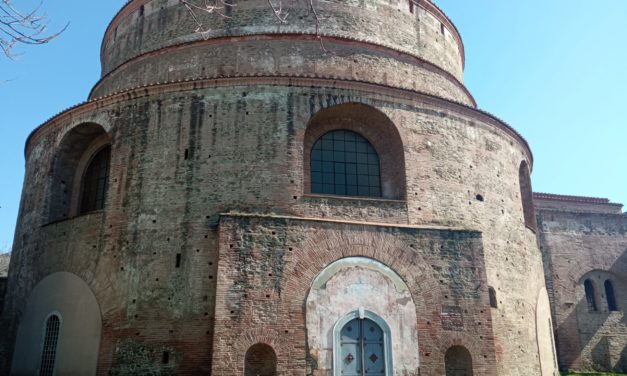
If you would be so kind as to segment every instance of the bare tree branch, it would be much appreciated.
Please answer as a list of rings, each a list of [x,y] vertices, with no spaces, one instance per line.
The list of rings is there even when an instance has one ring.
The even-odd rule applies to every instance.
[[[41,12],[41,8],[43,1],[30,12],[24,13],[16,8],[10,0],[0,0],[0,49],[5,56],[11,59],[15,57],[13,50],[16,45],[21,44],[35,45],[44,44],[55,38],[68,28],[69,23],[64,26],[61,30],[51,33],[47,33],[47,15]]]

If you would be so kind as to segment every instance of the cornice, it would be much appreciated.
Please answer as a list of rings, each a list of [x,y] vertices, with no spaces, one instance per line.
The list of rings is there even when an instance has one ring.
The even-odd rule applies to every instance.
[[[130,89],[117,93],[113,93],[104,97],[90,100],[74,106],[54,116],[31,132],[27,139],[25,147],[25,154],[28,158],[30,143],[40,135],[44,129],[82,114],[122,102],[172,92],[188,91],[209,88],[261,85],[290,86],[312,88],[354,90],[369,93],[371,97],[387,100],[393,98],[410,106],[414,106],[418,103],[426,104],[463,115],[493,126],[517,140],[523,148],[528,158],[531,167],[533,163],[533,156],[526,140],[513,128],[495,116],[482,110],[474,108],[464,104],[422,92],[406,89],[401,89],[380,84],[375,84],[361,81],[341,79],[335,77],[258,75],[254,76],[208,77],[152,84]]]
[[[91,90],[88,97],[91,98],[93,94],[106,79],[128,66],[149,58],[189,48],[208,45],[225,44],[231,44],[240,42],[290,40],[296,41],[319,42],[318,36],[314,34],[296,33],[275,33],[271,34],[255,34],[235,36],[227,36],[202,40],[196,40],[172,45],[143,53],[134,57],[115,67],[109,72],[101,77]],[[401,60],[409,61],[414,64],[419,64],[424,66],[429,70],[444,77],[461,89],[475,107],[477,107],[476,101],[466,86],[451,73],[428,61],[415,55],[388,45],[374,43],[364,40],[356,38],[350,38],[342,36],[333,36],[329,35],[324,38],[330,43],[358,46],[371,50],[383,53]]]

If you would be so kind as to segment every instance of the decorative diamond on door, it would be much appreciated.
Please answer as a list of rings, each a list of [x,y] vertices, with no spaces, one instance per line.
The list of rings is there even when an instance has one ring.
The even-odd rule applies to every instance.
[[[341,357],[341,375],[346,376],[385,376],[384,341],[383,330],[373,321],[369,319],[353,319],[342,328],[340,335]]]

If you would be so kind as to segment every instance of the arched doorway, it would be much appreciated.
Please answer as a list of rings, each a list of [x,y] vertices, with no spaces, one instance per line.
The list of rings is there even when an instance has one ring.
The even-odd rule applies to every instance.
[[[446,351],[445,358],[445,371],[446,376],[473,376],[472,365],[472,358],[470,353],[465,347],[461,346],[453,346]]]
[[[373,320],[366,318],[355,318],[344,325],[340,332],[339,344],[340,348],[340,373],[344,376],[361,376],[365,374],[373,376],[385,376],[386,364],[384,333],[381,327]]]
[[[245,376],[277,376],[277,357],[272,347],[266,344],[259,343],[250,347],[247,351],[245,357]]]

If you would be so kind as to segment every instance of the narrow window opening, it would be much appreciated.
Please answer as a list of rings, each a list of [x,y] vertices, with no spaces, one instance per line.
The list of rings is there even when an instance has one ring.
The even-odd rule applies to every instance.
[[[52,376],[54,372],[58,340],[60,328],[60,318],[56,315],[51,315],[46,322],[41,358],[40,369],[39,376]]]
[[[498,304],[497,300],[496,293],[495,289],[493,287],[489,287],[489,298],[490,306],[493,308],[498,308]]]
[[[415,6],[413,0],[409,0],[409,9],[410,13],[414,14],[415,11],[414,6]]]
[[[181,253],[178,253],[176,256],[176,268],[180,268],[181,262],[181,257],[182,257]]]
[[[168,351],[164,351],[162,355],[162,364],[168,364],[170,359],[170,353]]]
[[[597,305],[596,303],[594,287],[592,283],[589,279],[585,279],[584,286],[587,304],[588,306],[588,311],[593,312],[597,311]]]
[[[525,226],[535,232],[537,227],[536,225],[535,210],[533,206],[533,201],[529,167],[526,161],[523,161],[519,168],[519,185],[520,187],[522,206]]]
[[[187,160],[188,160],[189,154],[189,150],[187,149],[185,149],[184,154],[184,159]]]
[[[604,284],[606,297],[609,311],[618,311],[612,282],[608,279],[609,280],[606,280]]]
[[[80,212],[82,214],[102,209],[104,208],[108,187],[110,164],[111,147],[108,145],[96,153],[90,162],[88,167],[84,175],[82,183],[82,194]]]
[[[139,13],[140,17],[143,17],[144,15],[144,9],[145,9],[144,5],[141,5],[139,9]]]
[[[445,33],[445,27],[443,23],[440,23],[440,30],[442,35],[446,34]]]

